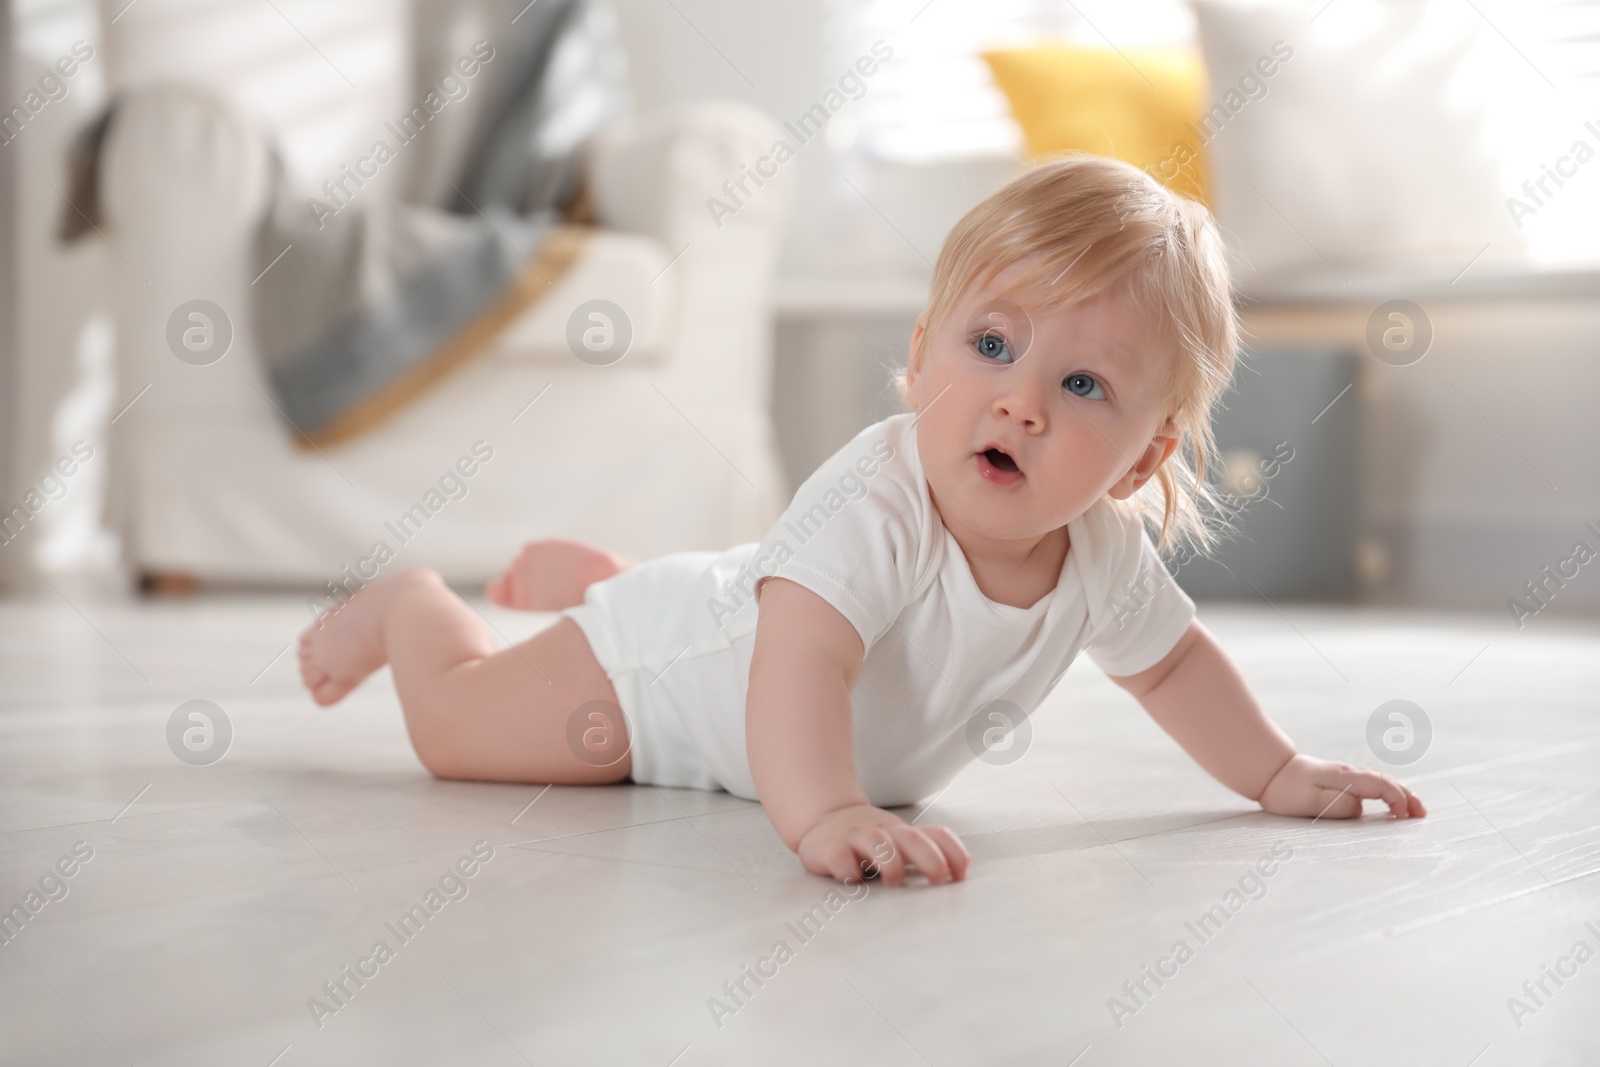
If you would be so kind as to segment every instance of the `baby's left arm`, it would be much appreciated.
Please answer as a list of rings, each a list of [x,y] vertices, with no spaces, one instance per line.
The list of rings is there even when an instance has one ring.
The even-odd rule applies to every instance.
[[[1170,652],[1156,665],[1138,674],[1111,678],[1135,696],[1155,721],[1216,779],[1274,814],[1308,817],[1348,818],[1361,815],[1363,798],[1382,799],[1397,818],[1425,816],[1423,802],[1388,774],[1298,754],[1289,738],[1268,718],[1231,659],[1205,627],[1196,618]]]

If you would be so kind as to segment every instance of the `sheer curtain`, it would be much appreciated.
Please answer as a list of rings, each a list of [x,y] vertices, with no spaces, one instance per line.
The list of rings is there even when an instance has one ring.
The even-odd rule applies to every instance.
[[[880,38],[894,48],[895,57],[857,107],[838,123],[831,143],[874,158],[899,162],[924,162],[1017,152],[1023,143],[1003,97],[979,54],[991,48],[1035,43],[1044,37],[1089,47],[1129,47],[1194,41],[1194,18],[1181,0],[1125,0],[1121,2],[1070,0],[828,0],[828,69],[842,69]]]
[[[1600,0],[1521,0],[1517,3],[1485,4],[1483,14],[1496,23],[1504,61],[1520,80],[1500,97],[1488,136],[1505,144],[1507,161],[1501,177],[1509,195],[1531,204],[1524,183],[1537,183],[1553,168],[1569,175],[1558,188],[1547,180],[1543,188],[1556,195],[1545,196],[1536,215],[1524,217],[1524,232],[1535,264],[1600,269]]]

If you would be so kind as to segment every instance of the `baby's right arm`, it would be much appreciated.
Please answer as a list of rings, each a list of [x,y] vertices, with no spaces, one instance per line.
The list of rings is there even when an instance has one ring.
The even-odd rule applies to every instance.
[[[766,812],[785,844],[796,852],[807,870],[848,883],[861,881],[863,867],[880,870],[887,885],[902,883],[907,859],[933,883],[964,879],[971,857],[951,830],[937,826],[913,827],[898,816],[870,805],[854,767],[851,697],[865,655],[860,636],[846,618],[813,591],[786,579],[771,577],[763,581],[747,698],[747,751],[752,774]]]

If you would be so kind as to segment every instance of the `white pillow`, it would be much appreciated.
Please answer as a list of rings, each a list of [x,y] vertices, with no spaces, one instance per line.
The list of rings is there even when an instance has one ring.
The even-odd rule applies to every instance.
[[[1488,259],[1518,259],[1524,244],[1506,208],[1500,154],[1487,147],[1484,135],[1492,88],[1479,74],[1491,27],[1460,0],[1342,0],[1287,3],[1196,0],[1195,6],[1213,102],[1223,106],[1210,125],[1209,155],[1216,212],[1232,252],[1236,276],[1245,284],[1301,273],[1350,276],[1368,270],[1460,268],[1489,245]]]

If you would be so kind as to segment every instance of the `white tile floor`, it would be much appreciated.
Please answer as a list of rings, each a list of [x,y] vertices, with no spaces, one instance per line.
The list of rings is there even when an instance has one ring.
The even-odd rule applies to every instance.
[[[1366,720],[1381,701],[1405,697],[1424,707],[1435,729],[1430,751],[1404,772],[1433,810],[1425,821],[1308,822],[1267,817],[1211,781],[1083,660],[1036,717],[1032,748],[1015,766],[972,765],[925,816],[961,832],[977,862],[962,886],[869,889],[800,938],[790,926],[825,899],[832,884],[802,872],[756,806],[719,794],[640,787],[552,788],[434,782],[411,756],[386,671],[335,710],[318,710],[300,694],[285,646],[303,621],[292,599],[202,599],[178,605],[0,604],[0,909],[23,903],[42,879],[52,894],[0,950],[0,1063],[21,1065],[594,1064],[1036,1064],[1507,1065],[1600,1063],[1600,962],[1569,958],[1575,943],[1600,946],[1600,626],[1542,618],[1519,634],[1504,618],[1228,609],[1204,611],[1288,732],[1309,752],[1367,763]],[[192,698],[223,707],[235,735],[224,759],[207,767],[180,763],[165,741],[169,715]],[[481,840],[493,855],[404,943],[389,928]],[[1189,926],[1244,880],[1227,923],[1202,938]],[[1159,986],[1144,975],[1182,939],[1192,952]],[[782,941],[793,951],[760,985],[743,975]],[[549,622],[486,609],[510,638]],[[93,857],[57,882],[48,873],[76,847]],[[1290,857],[1258,884],[1247,873],[1274,850]],[[1571,974],[1533,991],[1547,964]],[[393,958],[362,965],[382,939]],[[322,986],[343,979],[339,1004]],[[733,1011],[715,1021],[712,997]]]

